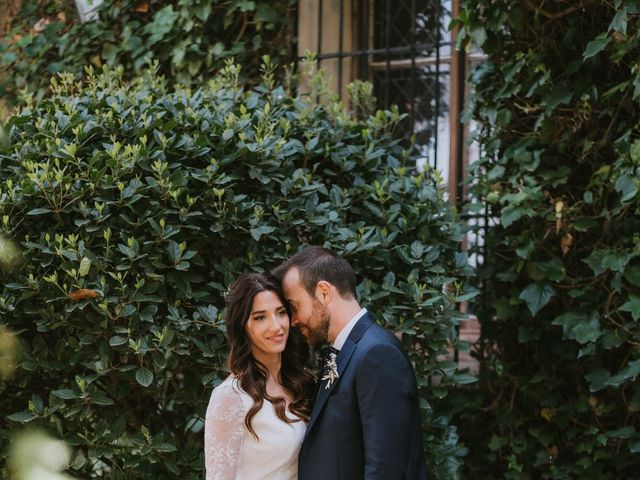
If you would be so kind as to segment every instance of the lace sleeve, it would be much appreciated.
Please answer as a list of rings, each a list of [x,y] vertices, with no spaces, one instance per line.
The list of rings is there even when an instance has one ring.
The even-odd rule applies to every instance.
[[[228,385],[223,384],[213,391],[206,413],[205,424],[205,458],[206,480],[235,480],[237,468],[244,431],[244,421],[245,413],[240,393]]]

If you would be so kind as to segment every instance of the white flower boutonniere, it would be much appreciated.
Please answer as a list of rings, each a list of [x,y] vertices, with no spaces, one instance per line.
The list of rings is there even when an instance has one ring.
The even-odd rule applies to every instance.
[[[336,353],[330,353],[326,361],[323,374],[321,381],[327,381],[324,389],[329,389],[334,381],[338,379],[339,377],[336,360],[337,356]]]

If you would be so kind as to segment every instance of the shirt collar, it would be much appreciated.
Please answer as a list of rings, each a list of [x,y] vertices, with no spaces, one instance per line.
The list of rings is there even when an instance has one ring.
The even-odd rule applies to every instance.
[[[344,345],[350,333],[355,326],[358,320],[367,313],[366,308],[362,308],[343,328],[337,336],[332,345],[335,349],[340,350]]]

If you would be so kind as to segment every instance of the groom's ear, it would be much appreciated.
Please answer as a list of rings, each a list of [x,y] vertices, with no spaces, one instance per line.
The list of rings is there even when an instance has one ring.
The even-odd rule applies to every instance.
[[[316,299],[326,305],[330,299],[332,294],[331,289],[331,285],[328,281],[321,280],[316,284],[316,288],[315,292],[316,296]]]

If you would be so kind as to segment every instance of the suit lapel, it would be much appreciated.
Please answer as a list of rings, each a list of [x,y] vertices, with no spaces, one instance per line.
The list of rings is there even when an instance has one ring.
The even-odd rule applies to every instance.
[[[375,322],[368,312],[360,319],[359,319],[345,342],[336,359],[336,363],[338,368],[338,378],[329,388],[325,388],[326,381],[322,382],[319,389],[314,406],[312,410],[305,434],[305,440],[316,421],[332,391],[340,381],[347,366],[357,346],[357,344],[366,330]]]

